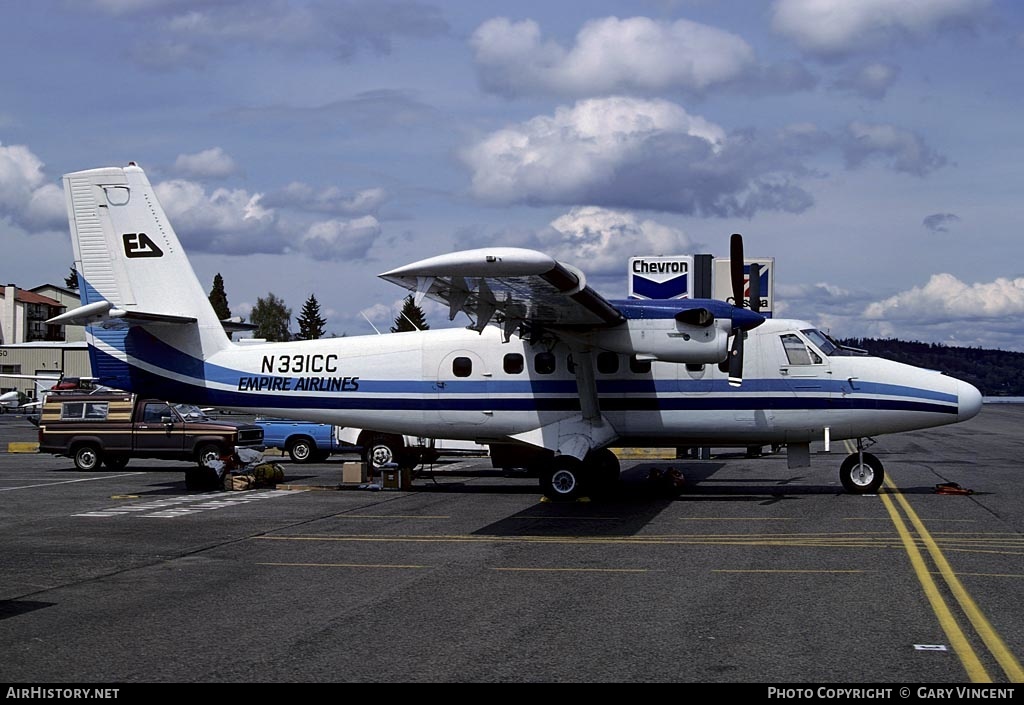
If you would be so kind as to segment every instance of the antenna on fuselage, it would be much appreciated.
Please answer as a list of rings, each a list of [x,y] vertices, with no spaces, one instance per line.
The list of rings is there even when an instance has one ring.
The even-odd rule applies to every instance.
[[[404,310],[400,311],[401,315],[411,324],[416,331],[421,331],[422,329],[418,327],[414,321],[406,314]]]
[[[361,311],[360,313],[369,324],[375,331],[378,335],[381,335],[381,333],[372,322],[365,314],[365,313]]]

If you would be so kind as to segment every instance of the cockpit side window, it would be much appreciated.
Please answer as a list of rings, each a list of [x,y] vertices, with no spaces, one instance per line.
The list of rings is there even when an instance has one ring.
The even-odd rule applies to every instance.
[[[796,334],[783,334],[780,337],[790,365],[808,365],[812,364],[811,358],[808,349],[802,340]]]
[[[826,335],[817,329],[807,329],[801,331],[810,341],[814,345],[819,349],[827,356],[832,356],[839,346]]]

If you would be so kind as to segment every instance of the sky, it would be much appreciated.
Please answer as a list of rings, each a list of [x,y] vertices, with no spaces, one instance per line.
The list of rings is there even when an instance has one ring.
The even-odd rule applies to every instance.
[[[135,162],[144,168],[207,291],[220,272],[233,315],[246,316],[258,299],[274,292],[298,315],[309,295],[316,295],[330,334],[363,335],[392,325],[406,292],[376,277],[381,272],[447,251],[496,245],[535,248],[582,269],[590,285],[609,298],[625,298],[627,258],[638,255],[727,254],[730,233],[742,233],[747,256],[775,257],[776,316],[803,319],[839,337],[884,337],[1024,351],[1024,241],[1020,231],[1024,179],[1024,5],[1014,0],[516,0],[320,0],[44,0],[0,5],[0,280],[26,288],[63,281],[73,260],[60,176],[68,172]],[[427,301],[424,307],[431,327],[468,324]]]

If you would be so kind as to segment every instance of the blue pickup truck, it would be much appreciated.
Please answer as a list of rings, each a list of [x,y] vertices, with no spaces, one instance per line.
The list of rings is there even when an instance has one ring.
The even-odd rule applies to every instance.
[[[337,439],[334,426],[327,424],[276,418],[256,418],[255,423],[263,429],[265,448],[276,448],[287,452],[292,460],[297,463],[318,462],[325,460],[332,454],[342,452],[358,452],[359,448],[353,448]]]
[[[291,460],[297,463],[322,462],[333,454],[357,454],[370,466],[376,469],[395,462],[401,467],[413,467],[418,464],[435,462],[441,455],[460,454],[487,455],[488,446],[473,443],[445,441],[413,436],[404,436],[306,421],[260,417],[254,422],[263,429],[263,443],[268,448],[277,448],[288,453]]]

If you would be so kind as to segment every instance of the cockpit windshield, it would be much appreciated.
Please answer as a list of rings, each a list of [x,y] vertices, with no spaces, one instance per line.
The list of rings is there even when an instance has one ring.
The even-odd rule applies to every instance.
[[[820,330],[814,329],[805,329],[800,332],[807,337],[809,341],[813,344],[827,356],[842,356],[865,355],[866,351],[841,345]]]
[[[173,407],[178,414],[186,421],[193,420],[209,420],[209,418],[201,409],[194,405],[180,403],[182,404],[174,404]]]

